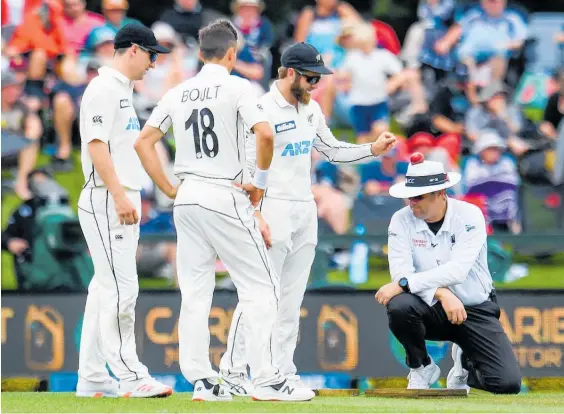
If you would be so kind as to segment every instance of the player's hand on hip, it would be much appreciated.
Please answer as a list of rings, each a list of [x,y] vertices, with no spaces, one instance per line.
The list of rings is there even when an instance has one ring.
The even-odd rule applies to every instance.
[[[264,219],[259,211],[255,211],[255,218],[256,216],[259,221],[259,230],[268,249],[272,246],[272,243],[270,229],[268,224]]]
[[[120,224],[131,225],[138,223],[139,219],[137,210],[131,200],[125,195],[124,195],[114,199],[115,207],[119,220]]]
[[[467,316],[464,306],[460,300],[455,294],[448,290],[448,292],[441,294],[440,301],[442,306],[449,320],[452,324],[459,325],[463,323],[466,320]]]
[[[167,197],[174,200],[176,197],[180,185],[175,186],[171,185],[169,190],[166,192],[165,193]]]
[[[262,189],[257,188],[253,185],[249,183],[250,184],[233,184],[237,187],[240,188],[246,192],[248,193],[250,200],[252,205],[256,207],[258,205],[264,194],[264,190]]]
[[[374,156],[382,155],[388,152],[393,149],[396,143],[396,139],[395,135],[389,132],[383,132],[377,139],[377,140],[372,143],[371,147],[371,151]]]
[[[403,293],[403,289],[399,286],[398,282],[391,282],[381,287],[378,291],[375,296],[376,301],[381,304],[387,306],[391,299],[399,294]]]

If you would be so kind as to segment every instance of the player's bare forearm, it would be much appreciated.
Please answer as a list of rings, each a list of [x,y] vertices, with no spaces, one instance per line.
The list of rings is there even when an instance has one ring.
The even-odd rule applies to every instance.
[[[271,126],[266,122],[261,122],[253,126],[253,131],[256,137],[256,164],[259,169],[264,170],[268,170],[272,161],[274,144],[274,136]]]
[[[125,192],[116,173],[111,157],[108,146],[105,142],[96,139],[88,143],[88,150],[95,168],[103,182],[114,199],[125,197]]]
[[[157,187],[164,193],[170,196],[175,192],[175,188],[170,182],[159,159],[155,146],[156,144],[162,137],[164,135],[160,129],[145,125],[134,145],[134,147],[140,159],[143,166]]]

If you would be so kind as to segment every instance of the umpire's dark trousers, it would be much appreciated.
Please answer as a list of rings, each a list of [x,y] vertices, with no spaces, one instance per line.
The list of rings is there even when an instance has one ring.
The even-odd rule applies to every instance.
[[[406,364],[411,368],[417,368],[430,362],[426,349],[425,340],[449,341],[458,344],[463,352],[463,367],[469,371],[467,384],[471,387],[499,394],[518,394],[521,386],[521,375],[519,366],[510,342],[499,321],[500,309],[495,300],[495,295],[492,299],[478,305],[466,306],[467,319],[462,325],[455,325],[450,322],[440,302],[431,307],[416,295],[409,293],[403,293],[394,297],[388,304],[387,309],[390,329],[406,351]]]

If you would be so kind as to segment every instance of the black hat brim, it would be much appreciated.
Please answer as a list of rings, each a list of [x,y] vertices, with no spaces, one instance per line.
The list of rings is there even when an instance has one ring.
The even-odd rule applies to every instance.
[[[300,66],[298,69],[322,75],[326,75],[333,74],[333,72],[323,65],[315,65],[311,66]]]
[[[171,52],[171,50],[161,45],[157,45],[153,46],[143,46],[149,51],[161,54],[167,54]]]

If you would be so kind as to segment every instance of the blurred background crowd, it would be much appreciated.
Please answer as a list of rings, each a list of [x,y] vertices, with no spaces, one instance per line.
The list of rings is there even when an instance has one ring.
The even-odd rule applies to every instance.
[[[114,0],[2,0],[1,100],[2,104],[2,210],[3,288],[83,290],[92,274],[91,265],[76,222],[75,206],[83,181],[77,156],[79,149],[78,119],[81,96],[99,68],[112,60],[114,35],[123,26],[138,19],[153,29],[158,41],[174,51],[158,57],[156,68],[135,84],[134,103],[142,125],[166,90],[195,75],[199,68],[197,30],[219,17],[229,17],[240,33],[239,53],[234,75],[250,79],[257,97],[267,91],[276,73],[281,52],[291,43],[304,41],[316,46],[335,75],[324,77],[312,96],[319,104],[338,139],[361,143],[374,140],[383,130],[393,130],[401,139],[394,152],[376,161],[353,167],[336,167],[313,152],[312,187],[319,210],[320,234],[385,234],[390,216],[404,204],[387,196],[389,186],[404,177],[410,152],[418,151],[463,174],[463,182],[450,194],[481,206],[493,233],[523,234],[564,229],[563,185],[564,179],[564,27],[564,2],[555,1],[525,1],[507,4],[506,0],[383,0],[347,2],[325,0],[284,2],[253,0],[178,0],[165,2]],[[170,201],[155,188],[148,177],[143,191],[142,238],[174,234]],[[175,286],[176,242],[162,239],[139,246],[139,275],[162,278]],[[175,148],[173,132],[158,146],[161,161],[171,175]],[[353,248],[332,251],[332,266],[344,268],[355,260]],[[6,282],[4,275],[12,265],[8,257],[14,256],[14,284]],[[217,272],[225,271],[218,260]]]

